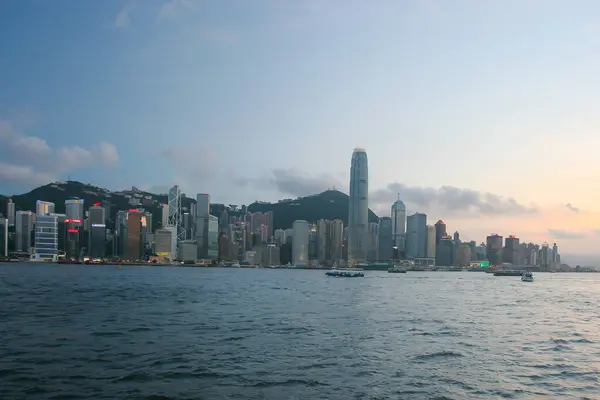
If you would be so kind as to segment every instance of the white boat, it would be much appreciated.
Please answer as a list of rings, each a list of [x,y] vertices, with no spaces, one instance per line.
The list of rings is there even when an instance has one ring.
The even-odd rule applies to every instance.
[[[333,269],[327,271],[326,274],[327,276],[336,277],[364,277],[364,274],[362,269],[356,268],[331,268]]]
[[[531,271],[524,271],[521,276],[521,280],[524,282],[533,282],[534,279]]]

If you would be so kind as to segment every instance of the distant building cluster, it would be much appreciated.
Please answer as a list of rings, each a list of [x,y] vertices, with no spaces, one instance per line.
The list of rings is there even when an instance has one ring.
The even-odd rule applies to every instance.
[[[55,203],[38,200],[35,211],[15,210],[15,203],[8,201],[5,219],[0,219],[0,240],[4,255],[50,261],[71,260],[121,260],[140,262],[215,264],[219,263],[261,265],[327,266],[351,264],[408,262],[417,267],[467,267],[476,264],[498,266],[505,264],[535,267],[541,270],[557,270],[567,268],[561,261],[557,245],[522,243],[514,236],[488,235],[485,243],[461,242],[459,231],[449,236],[447,225],[440,220],[429,226],[426,214],[417,212],[407,215],[406,207],[400,196],[391,206],[390,216],[382,216],[378,222],[369,222],[368,193],[368,159],[365,149],[356,148],[352,154],[350,172],[348,227],[340,219],[311,221],[296,220],[290,228],[274,230],[274,212],[249,212],[245,206],[218,204],[219,216],[211,215],[210,194],[199,193],[189,207],[184,205],[185,196],[176,185],[167,193],[167,203],[161,205],[159,229],[153,230],[153,214],[144,208],[154,206],[155,200],[137,189],[113,193],[126,197],[132,208],[111,214],[112,204],[108,201],[87,205],[83,199],[74,198],[65,201],[65,214],[55,213]],[[295,202],[289,198],[281,202]]]

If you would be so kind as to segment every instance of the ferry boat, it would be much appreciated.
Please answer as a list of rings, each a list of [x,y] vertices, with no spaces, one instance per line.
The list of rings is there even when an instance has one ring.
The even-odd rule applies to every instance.
[[[388,273],[407,273],[407,269],[403,267],[399,266],[395,266],[389,269],[388,268]]]
[[[495,276],[521,276],[523,272],[524,271],[512,270],[498,270],[500,271],[496,271],[492,274]]]
[[[327,271],[326,274],[327,276],[336,277],[364,277],[364,273],[362,269],[356,268],[331,268],[333,269]]]
[[[524,282],[533,282],[533,275],[531,271],[524,271],[521,276],[521,280]]]

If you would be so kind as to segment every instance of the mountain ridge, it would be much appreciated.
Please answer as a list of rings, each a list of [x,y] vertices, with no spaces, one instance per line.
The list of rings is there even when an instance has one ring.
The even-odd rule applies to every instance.
[[[167,203],[167,194],[157,194],[133,188],[128,190],[111,191],[97,186],[76,181],[59,181],[38,187],[26,193],[10,196],[0,195],[0,213],[5,214],[8,200],[11,197],[17,210],[26,210],[35,211],[37,200],[49,201],[55,203],[57,213],[65,213],[65,199],[78,198],[85,200],[86,208],[97,202],[110,203],[109,220],[114,221],[117,211],[141,207],[152,213],[153,217],[153,226],[156,230],[160,225],[161,215],[161,204]],[[305,220],[312,223],[320,219],[341,219],[347,227],[349,204],[349,196],[337,190],[327,190],[320,193],[294,199],[285,199],[274,202],[257,201],[247,206],[247,212],[263,212],[274,211],[274,229],[284,229],[291,228],[294,220]],[[230,216],[241,216],[241,210],[234,211],[223,203],[211,203],[211,214],[218,217],[223,210],[227,210]],[[192,203],[197,201],[186,196],[183,200],[183,208],[189,211]],[[369,222],[376,222],[380,219],[373,211],[369,210]]]

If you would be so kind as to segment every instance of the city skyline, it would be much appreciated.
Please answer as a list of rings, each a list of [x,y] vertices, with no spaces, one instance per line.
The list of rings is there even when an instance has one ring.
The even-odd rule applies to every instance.
[[[253,264],[260,262],[291,261],[294,265],[304,267],[316,264],[334,265],[345,260],[351,264],[381,262],[376,268],[406,256],[413,267],[479,267],[504,263],[531,266],[546,271],[553,270],[572,271],[559,253],[557,243],[549,244],[520,243],[518,236],[510,235],[503,241],[503,235],[490,234],[480,246],[476,241],[462,241],[458,230],[450,237],[445,223],[440,220],[434,225],[427,225],[427,215],[419,213],[407,217],[405,221],[398,217],[395,223],[406,224],[406,237],[399,252],[393,242],[393,231],[390,217],[382,217],[378,223],[368,223],[368,235],[362,244],[361,233],[365,224],[361,224],[360,211],[367,206],[364,194],[368,180],[366,152],[362,149],[355,149],[352,158],[352,174],[347,235],[343,232],[343,221],[320,219],[313,224],[303,220],[294,220],[292,229],[274,230],[274,212],[246,212],[230,219],[226,210],[221,204],[219,217],[209,214],[209,194],[201,193],[197,195],[197,203],[190,203],[190,212],[183,213],[172,197],[167,200],[176,207],[159,203],[161,226],[155,232],[153,226],[153,213],[142,209],[115,210],[118,223],[107,230],[107,223],[112,221],[101,203],[95,203],[90,207],[85,220],[78,218],[86,206],[83,199],[65,199],[65,214],[56,213],[56,203],[37,199],[35,215],[30,211],[17,211],[15,229],[10,235],[11,202],[7,205],[9,212],[8,219],[0,219],[0,224],[5,224],[0,241],[4,241],[4,254],[8,255],[9,251],[28,252],[36,259],[67,260],[74,261],[86,255],[95,260],[115,256],[137,261],[144,259],[155,262],[165,258],[184,262],[237,260]],[[131,193],[142,196],[145,204],[153,204],[155,200],[133,188]],[[182,226],[172,216],[174,208],[183,215]],[[168,192],[178,198],[182,195],[176,185]],[[132,205],[141,205],[138,196],[127,197]],[[35,244],[31,243],[33,238],[31,228],[33,219],[35,226]],[[187,225],[193,220],[185,217],[197,216],[195,225]],[[196,241],[187,239],[187,232],[196,237]],[[110,209],[113,204],[107,201],[106,206]],[[84,240],[87,232],[90,240]],[[344,257],[344,245],[348,252]]]
[[[408,214],[424,212],[430,220],[442,219],[466,237],[484,237],[492,232],[515,234],[529,242],[559,241],[565,253],[597,254],[600,209],[595,203],[595,190],[579,183],[600,179],[600,166],[593,151],[599,141],[593,111],[598,104],[595,48],[600,44],[595,17],[600,5],[587,0],[572,8],[558,2],[510,1],[499,4],[460,0],[452,5],[434,1],[362,3],[317,2],[253,2],[252,6],[231,2],[160,1],[138,2],[10,2],[0,6],[0,42],[8,56],[0,59],[0,139],[5,144],[0,151],[0,192],[7,195],[25,192],[41,184],[70,177],[116,190],[136,186],[153,191],[178,183],[186,193],[210,193],[217,202],[248,203],[315,194],[332,186],[348,194],[347,154],[358,145],[370,152],[370,208],[386,217],[399,192]]]
[[[404,204],[398,199],[391,207],[392,218],[385,216],[379,217],[379,222],[361,223],[367,221],[368,197],[364,196],[368,185],[368,163],[365,149],[356,148],[351,156],[351,174],[354,178],[349,182],[352,194],[348,199],[348,254],[351,263],[371,262],[375,260],[387,260],[393,253],[395,258],[403,253],[409,258],[435,257],[438,262],[452,263],[458,260],[468,260],[473,253],[474,260],[480,260],[485,251],[475,250],[479,243],[485,247],[488,240],[493,237],[501,239],[505,235],[492,233],[486,237],[486,242],[480,242],[478,237],[461,240],[458,230],[451,236],[444,221],[438,220],[435,225],[427,224],[427,214],[415,213],[408,216],[395,213],[400,208],[405,211]],[[188,256],[197,252],[191,248],[198,242],[198,258],[201,259],[212,253],[206,253],[206,249],[216,247],[217,239],[216,232],[226,223],[228,216],[227,209],[235,213],[236,206],[227,207],[223,204],[217,204],[222,212],[217,216],[210,215],[210,194],[198,193],[196,197],[196,203],[190,203],[188,211],[182,213],[180,196],[184,196],[177,185],[169,189],[167,197],[168,204],[158,203],[161,236],[168,235],[170,254],[178,254],[178,242],[184,247],[183,253]],[[75,222],[75,227],[67,227],[69,232],[78,232],[77,225],[82,223],[85,206],[85,199],[71,197],[64,200],[65,206],[64,214],[54,214],[56,205],[52,202],[37,200],[35,206],[34,221],[36,215],[54,215],[65,219],[58,222]],[[139,221],[152,232],[152,212],[148,213],[140,202],[142,196],[145,205],[153,204],[156,200],[133,186],[130,190],[112,193],[103,191],[107,196],[120,195],[129,199],[128,211],[121,209],[117,213],[116,220],[120,221],[127,213],[133,213],[138,217],[140,212],[145,216]],[[328,237],[342,238],[342,233],[337,223],[343,224],[342,220],[310,219],[311,232],[321,235],[317,240],[322,253],[318,260],[332,260],[324,257],[335,253],[335,248],[329,248]],[[258,233],[263,243],[267,243],[273,228],[273,210],[265,213],[247,211],[243,217],[252,228],[252,232]],[[91,230],[90,240],[94,243],[93,237],[103,238],[106,227],[103,221],[108,217],[102,202],[92,202],[89,211],[88,226]],[[511,246],[509,252],[495,258],[496,262],[501,258],[507,262],[513,263],[518,259],[531,260],[529,256]],[[8,216],[6,222],[15,221],[15,204],[10,197],[6,205]],[[291,259],[306,264],[307,254],[297,256],[308,250],[306,244],[302,244],[300,253],[296,252]],[[530,246],[526,253],[534,248],[549,247],[550,242],[534,243],[524,240],[521,246]],[[400,234],[399,241],[394,242],[393,218],[406,234]],[[308,221],[294,220],[291,229],[287,226],[282,228],[295,232],[294,237],[298,236],[295,227],[299,223],[309,226]],[[520,237],[510,234],[506,238],[506,246],[520,242]],[[556,241],[552,247],[556,259],[552,258],[553,265],[561,264]],[[437,244],[441,245],[444,240],[450,240],[452,251],[446,245],[440,254],[436,250]],[[32,211],[25,210],[16,212],[16,220],[25,215],[31,215]],[[64,191],[59,185],[69,183],[55,182],[49,186]],[[499,245],[495,245],[497,252],[502,250],[502,239]],[[109,210],[113,207],[110,199],[106,204]],[[96,250],[103,247],[97,243],[93,246]],[[19,247],[19,234],[17,230],[17,247]],[[130,209],[136,205],[142,209]],[[284,203],[296,201],[287,199]],[[586,264],[589,260],[577,263]],[[365,215],[360,219],[363,209]],[[91,190],[98,189],[90,185]],[[337,227],[329,226],[331,222]],[[167,242],[162,241],[161,247]],[[211,240],[211,233],[215,233]],[[237,221],[237,216],[232,221]]]

